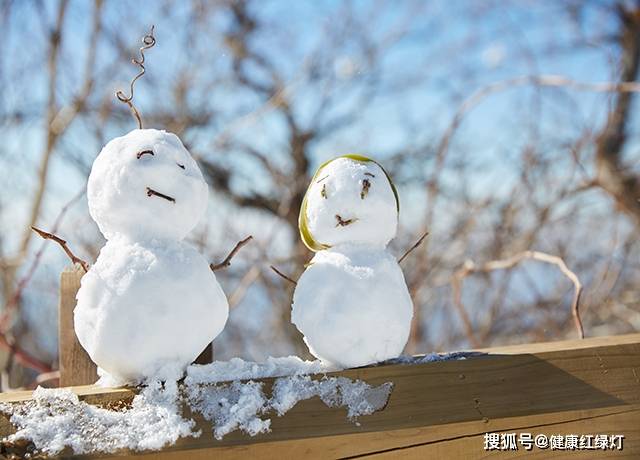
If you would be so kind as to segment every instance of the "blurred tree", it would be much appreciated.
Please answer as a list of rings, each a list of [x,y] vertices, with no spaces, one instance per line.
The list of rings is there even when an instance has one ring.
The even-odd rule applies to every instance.
[[[401,194],[401,230],[392,250],[402,254],[426,228],[431,236],[402,263],[417,310],[408,352],[559,338],[575,335],[570,312],[574,286],[555,267],[534,261],[508,265],[499,263],[535,249],[560,257],[585,285],[581,307],[587,335],[619,333],[640,328],[639,166],[637,102],[640,43],[640,1],[505,2],[345,2],[165,1],[149,3],[59,0],[54,2],[0,0],[0,26],[6,39],[0,46],[0,132],[5,142],[0,148],[0,226],[0,267],[4,308],[2,330],[15,360],[40,372],[55,366],[55,341],[45,339],[54,333],[56,279],[63,263],[53,248],[43,256],[28,229],[30,224],[57,227],[69,242],[94,258],[103,242],[76,196],[102,144],[134,127],[127,107],[115,101],[114,90],[127,84],[136,69],[127,64],[149,24],[156,24],[157,47],[148,54],[147,74],[135,90],[145,125],[175,131],[198,159],[212,187],[212,205],[206,222],[190,240],[213,260],[219,260],[240,237],[252,232],[256,238],[220,276],[233,308],[230,322],[218,345],[218,355],[255,358],[293,352],[308,356],[300,335],[290,323],[291,286],[268,270],[273,263],[295,278],[311,255],[296,236],[299,207],[311,174],[321,161],[352,150],[379,158],[395,179]],[[458,303],[450,285],[466,259],[505,269],[467,272]]]

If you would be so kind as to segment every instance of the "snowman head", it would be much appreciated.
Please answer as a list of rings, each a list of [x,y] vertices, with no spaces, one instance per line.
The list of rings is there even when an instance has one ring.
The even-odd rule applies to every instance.
[[[299,230],[304,243],[313,251],[323,250],[344,243],[367,244],[385,247],[396,234],[398,222],[399,204],[397,192],[390,178],[382,167],[375,161],[359,155],[344,155],[321,165],[312,180],[303,200],[299,218]]]
[[[107,240],[119,235],[135,239],[182,239],[197,223],[205,212],[208,198],[208,187],[197,164],[175,134],[153,129],[136,129],[124,136],[113,139],[103,148],[93,164],[87,188],[89,211]]]

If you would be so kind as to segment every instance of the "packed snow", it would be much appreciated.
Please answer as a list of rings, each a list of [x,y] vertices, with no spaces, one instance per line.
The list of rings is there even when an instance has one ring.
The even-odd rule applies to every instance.
[[[403,274],[395,258],[385,247],[396,234],[398,218],[398,202],[389,178],[377,163],[370,160],[341,157],[322,166],[314,177],[306,193],[300,216],[300,229],[302,238],[312,250],[319,250],[297,283],[292,302],[292,321],[303,335],[310,352],[325,363],[342,367],[357,367],[399,357],[408,339],[413,313],[413,306]]]
[[[205,213],[208,199],[208,187],[197,164],[175,134],[153,129],[136,129],[107,143],[95,160],[88,180],[87,189],[89,212],[106,238],[110,239],[119,234],[125,234],[133,240],[143,240],[150,237],[177,240],[183,239],[195,226]],[[165,196],[147,195],[149,189]]]
[[[117,239],[107,241],[96,263],[82,279],[74,318],[76,335],[91,358],[104,371],[123,382],[138,381],[141,377],[158,376],[164,378],[176,378],[170,372],[179,375],[222,330],[227,320],[228,312],[226,297],[205,259],[193,248],[181,242],[160,241],[126,242]]]
[[[344,407],[348,418],[357,423],[357,417],[368,415],[385,408],[393,386],[390,381],[375,388],[363,381],[323,375],[328,368],[318,361],[310,362],[295,357],[271,358],[265,363],[255,363],[236,359],[229,362],[218,362],[207,365],[191,365],[184,383],[149,381],[134,398],[130,406],[112,409],[93,406],[82,401],[69,389],[36,389],[32,400],[22,403],[0,405],[0,411],[10,415],[10,420],[18,431],[5,440],[10,441],[25,439],[33,442],[37,451],[50,455],[57,455],[67,449],[75,454],[94,452],[112,453],[121,449],[142,450],[156,450],[174,443],[180,437],[200,437],[203,432],[196,430],[195,421],[183,417],[181,409],[186,402],[191,412],[200,414],[211,423],[212,435],[219,440],[230,432],[238,430],[252,436],[271,431],[271,416],[283,416],[300,401],[318,397],[329,407]],[[262,383],[251,380],[267,376],[276,377],[269,395]],[[223,372],[229,372],[227,381],[222,381]],[[321,373],[313,378],[309,373]]]
[[[386,174],[378,164],[372,161],[364,162],[342,157],[329,162],[316,173],[308,189],[304,199],[304,220],[313,239],[321,245],[332,246],[344,243],[364,243],[383,247],[396,236],[398,221],[398,204],[390,182]]]
[[[408,339],[413,311],[412,302],[401,270],[394,256],[384,250],[374,250],[368,247],[340,245],[342,246],[318,252],[298,281],[293,298],[292,321],[304,335],[304,339],[313,355],[326,362],[341,367],[357,367],[394,358],[400,355]]]
[[[110,385],[139,382],[148,378],[175,379],[223,329],[228,317],[228,302],[207,261],[194,248],[181,241],[202,217],[207,207],[208,187],[196,163],[175,134],[152,129],[132,130],[127,135],[112,140],[105,146],[94,162],[87,186],[89,211],[107,240],[96,262],[82,279],[74,315],[75,331],[81,344],[99,367],[102,383]]]

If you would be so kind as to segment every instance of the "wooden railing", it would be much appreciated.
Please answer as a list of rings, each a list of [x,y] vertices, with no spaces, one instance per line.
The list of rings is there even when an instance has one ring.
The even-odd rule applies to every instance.
[[[423,364],[393,364],[353,369],[330,374],[364,381],[373,386],[393,381],[394,387],[384,410],[360,418],[358,424],[348,421],[344,408],[329,408],[317,398],[302,401],[282,417],[272,416],[271,432],[252,437],[239,432],[230,433],[221,440],[213,438],[209,422],[190,413],[203,434],[198,438],[183,438],[163,450],[143,454],[150,459],[266,458],[417,458],[468,459],[493,457],[505,459],[521,456],[528,458],[640,458],[640,334],[486,349],[484,353],[467,359],[432,362]],[[623,435],[622,449],[593,450],[587,449],[566,450],[534,447],[530,452],[518,445],[518,449],[495,452],[484,449],[486,433],[529,433],[533,435]],[[105,405],[116,401],[129,402],[138,390],[129,388],[105,389],[89,385],[71,388],[87,403]],[[62,313],[70,301],[64,293],[74,291],[75,285],[66,285],[63,276],[60,327],[68,327],[68,319]],[[0,402],[24,401],[32,397],[30,392],[0,394]],[[0,417],[0,436],[6,436],[14,430],[6,417]],[[74,367],[79,358],[68,357],[69,361],[61,360],[61,370]],[[267,392],[274,379],[263,379]],[[61,342],[70,343],[73,338],[61,336]],[[105,456],[97,453],[86,458],[101,458]],[[122,450],[118,455],[135,455]],[[88,370],[82,375],[94,377]]]

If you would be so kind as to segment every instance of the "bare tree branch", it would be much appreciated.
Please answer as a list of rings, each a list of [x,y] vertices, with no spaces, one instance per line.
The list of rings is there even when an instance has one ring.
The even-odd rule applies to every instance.
[[[272,270],[278,275],[282,278],[291,283],[295,286],[297,285],[297,282],[288,276],[283,273],[273,265],[270,265],[271,270]]]
[[[429,234],[428,230],[421,236],[415,244],[411,247],[398,259],[398,263],[400,264],[410,253],[421,245],[424,240]]]
[[[231,260],[241,248],[252,240],[253,236],[250,235],[244,239],[238,242],[232,250],[222,262],[217,264],[210,264],[210,268],[213,272],[227,267],[231,265]]]
[[[471,261],[467,261],[454,275],[451,281],[453,293],[454,303],[462,320],[468,338],[472,345],[476,347],[481,346],[473,331],[472,325],[462,301],[461,288],[462,280],[469,275],[476,273],[485,273],[497,270],[510,269],[524,260],[531,259],[536,260],[557,266],[560,270],[574,285],[574,294],[571,308],[571,312],[579,338],[584,338],[584,331],[579,310],[581,295],[583,288],[576,274],[568,268],[562,258],[538,251],[525,251],[506,259],[490,261],[479,266]]]

